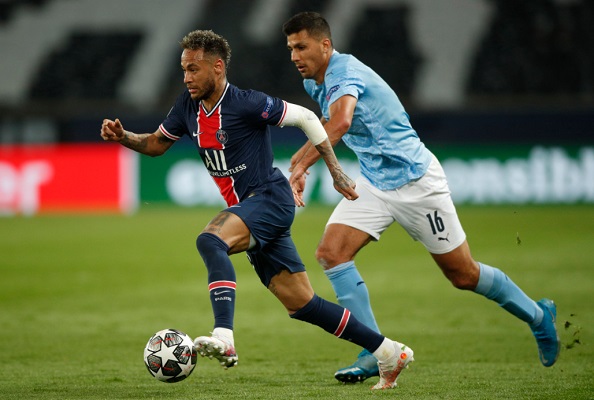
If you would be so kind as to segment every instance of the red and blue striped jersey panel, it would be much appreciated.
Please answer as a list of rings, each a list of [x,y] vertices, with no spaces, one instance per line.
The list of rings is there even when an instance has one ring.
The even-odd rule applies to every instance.
[[[212,177],[218,187],[220,192],[228,206],[236,205],[240,201],[238,196],[236,192],[235,193],[234,181],[232,177],[223,177],[225,178]]]
[[[217,133],[222,127],[222,121],[220,111],[220,104],[209,113],[207,113],[202,104],[199,106],[198,119],[197,117],[198,145],[202,148],[223,149],[225,144],[218,140],[217,139]]]
[[[200,103],[197,121],[197,127],[198,133],[197,137],[198,147],[206,149],[221,150],[225,148],[225,143],[222,129],[221,106],[219,103],[209,114]],[[220,192],[228,206],[234,205],[238,203],[239,199],[234,187],[234,181],[232,177],[212,177],[218,187]],[[222,170],[227,170],[226,160],[224,157],[225,152],[205,152],[202,158],[206,157],[205,161],[206,165],[212,164],[215,169]]]
[[[273,157],[269,126],[279,125],[286,114],[286,103],[282,100],[254,90],[242,90],[232,85],[228,84],[222,96],[212,110],[206,110],[202,104],[191,99],[188,91],[182,93],[160,127],[164,135],[173,140],[177,140],[186,134],[193,141],[208,172],[212,177],[229,206],[236,204],[265,185],[270,181],[275,170],[273,166]]]

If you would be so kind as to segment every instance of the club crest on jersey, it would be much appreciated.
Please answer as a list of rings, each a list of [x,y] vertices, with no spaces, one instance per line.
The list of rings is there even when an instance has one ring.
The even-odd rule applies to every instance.
[[[217,131],[215,135],[218,142],[222,144],[225,144],[228,140],[228,134],[222,129],[217,130]]]

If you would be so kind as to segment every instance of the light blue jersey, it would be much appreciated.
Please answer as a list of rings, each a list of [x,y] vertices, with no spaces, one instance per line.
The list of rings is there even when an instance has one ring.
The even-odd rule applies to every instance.
[[[362,175],[380,190],[389,190],[398,188],[424,175],[433,156],[421,141],[410,123],[408,115],[396,94],[380,76],[353,56],[334,51],[325,74],[324,82],[320,86],[312,79],[304,79],[305,90],[320,106],[324,118],[330,121],[329,106],[341,96],[350,95],[358,99],[350,129],[342,138],[346,145],[354,151],[359,160]]]

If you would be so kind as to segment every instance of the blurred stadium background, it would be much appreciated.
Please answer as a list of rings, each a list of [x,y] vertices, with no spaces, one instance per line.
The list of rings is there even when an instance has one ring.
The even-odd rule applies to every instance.
[[[154,132],[183,88],[177,42],[191,29],[212,29],[229,39],[233,52],[228,80],[241,88],[254,88],[319,111],[302,89],[301,79],[289,59],[280,25],[296,11],[319,10],[330,20],[336,50],[352,53],[379,72],[389,82],[404,103],[421,138],[443,162],[457,204],[553,204],[594,203],[594,2],[587,0],[157,0],[0,0],[0,215],[32,215],[45,212],[82,211],[132,212],[145,202],[194,206],[223,204],[189,141],[180,141],[167,156],[156,159],[138,156],[116,145],[102,143],[98,135],[102,119],[119,117],[127,129],[139,132]],[[292,151],[304,141],[301,133],[287,128],[273,136],[278,165],[284,170]],[[322,170],[313,170],[317,185],[310,185],[308,196],[312,202],[333,203],[338,199]],[[337,148],[348,169],[356,175],[357,165],[345,148]]]
[[[320,10],[330,21],[337,50],[352,53],[375,69],[391,84],[403,102],[420,137],[442,162],[476,257],[503,268],[531,297],[551,296],[559,306],[558,325],[564,346],[558,364],[545,369],[537,362],[534,341],[526,327],[493,304],[451,289],[421,247],[398,228],[386,230],[379,245],[357,255],[383,331],[413,345],[419,359],[394,394],[403,399],[493,399],[594,399],[592,224],[594,217],[594,0],[0,0],[0,325],[9,338],[0,342],[0,353],[8,371],[0,376],[0,399],[102,399],[111,398],[242,399],[378,398],[366,385],[336,385],[331,373],[352,361],[351,345],[288,318],[276,300],[261,286],[245,256],[233,255],[243,298],[237,305],[236,320],[243,367],[221,376],[219,365],[200,360],[199,371],[179,385],[161,385],[145,372],[140,352],[152,332],[171,326],[196,336],[211,329],[210,300],[205,294],[206,271],[194,247],[194,237],[223,203],[189,140],[180,140],[164,157],[147,158],[99,139],[102,118],[120,118],[127,130],[154,132],[183,88],[178,41],[192,29],[212,29],[228,38],[233,50],[228,80],[242,88],[254,88],[319,111],[303,90],[301,79],[290,60],[280,25],[296,11]],[[331,208],[338,198],[322,165],[308,179],[308,206],[296,219],[292,232],[317,293],[330,300],[335,296],[313,253]],[[297,130],[276,128],[273,137],[277,165],[285,172],[291,154],[305,139]],[[352,176],[359,168],[348,150],[339,146],[336,150]],[[272,348],[283,360],[262,356]]]

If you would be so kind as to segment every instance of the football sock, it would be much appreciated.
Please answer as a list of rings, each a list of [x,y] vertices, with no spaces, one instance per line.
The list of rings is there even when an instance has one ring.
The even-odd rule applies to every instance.
[[[380,331],[375,319],[371,306],[368,290],[365,283],[352,260],[338,265],[333,268],[324,271],[329,279],[336,294],[339,304],[351,311],[359,321],[363,323],[368,327],[379,333]]]
[[[539,325],[543,317],[543,310],[530,298],[505,274],[501,270],[478,262],[480,269],[479,281],[474,291],[496,302],[503,308],[518,318],[533,326]]]
[[[396,350],[393,342],[386,337],[379,347],[372,353],[375,358],[380,362],[384,362],[394,356]],[[396,342],[399,347],[403,347],[401,343]]]
[[[226,328],[232,330],[233,326],[235,298],[236,284],[236,276],[234,268],[227,253],[230,247],[217,236],[209,233],[203,233],[198,236],[196,243],[199,252],[205,263],[208,273],[208,286],[214,317],[214,327]]]
[[[350,311],[336,304],[327,301],[314,294],[314,297],[306,305],[290,316],[292,318],[307,322],[320,327],[326,331],[342,339],[355,343],[371,352],[373,352],[378,349],[384,340],[384,336],[372,330],[357,320]]]

